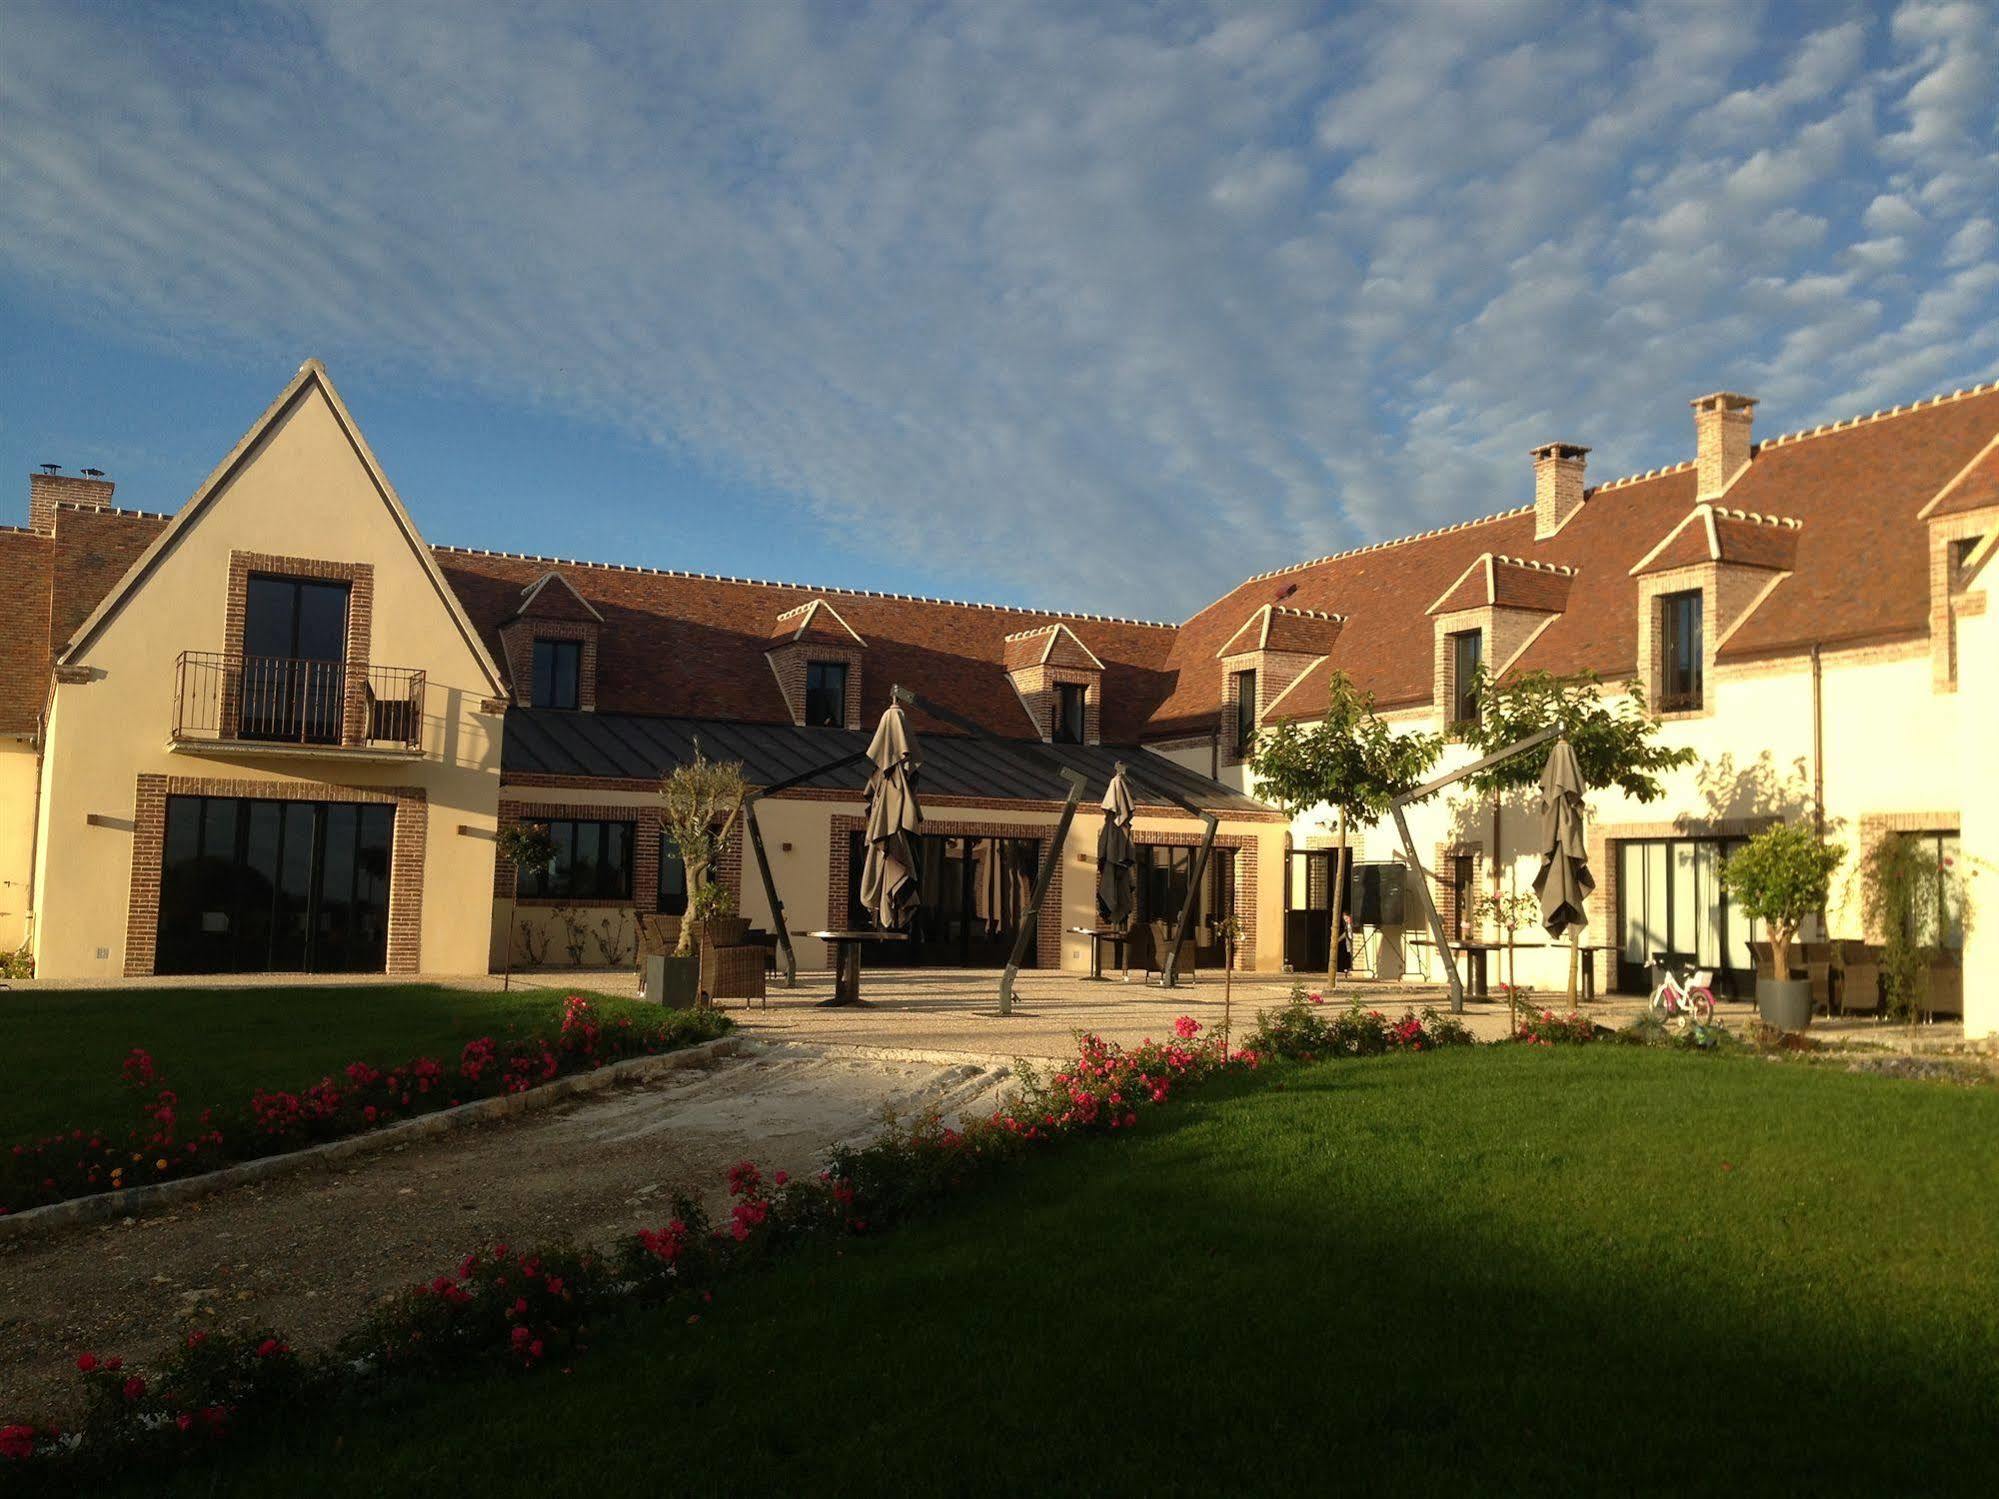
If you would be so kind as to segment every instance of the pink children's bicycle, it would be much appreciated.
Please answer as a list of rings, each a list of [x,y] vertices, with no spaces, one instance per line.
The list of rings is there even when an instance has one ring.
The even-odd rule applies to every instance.
[[[1707,1024],[1713,1017],[1715,1002],[1712,990],[1713,970],[1695,970],[1685,983],[1679,982],[1670,967],[1662,964],[1662,982],[1651,998],[1650,1007],[1653,1017],[1663,1022],[1689,1019],[1698,1024]]]

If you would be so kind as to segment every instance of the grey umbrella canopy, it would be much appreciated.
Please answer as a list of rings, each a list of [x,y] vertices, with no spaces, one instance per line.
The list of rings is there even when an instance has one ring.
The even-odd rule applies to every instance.
[[[899,703],[890,701],[867,752],[874,766],[866,791],[865,857],[861,877],[861,901],[871,920],[882,930],[903,931],[917,909],[919,892],[912,842],[924,822],[914,787],[919,767],[915,740]]]
[[[1134,806],[1124,768],[1120,762],[1101,803],[1105,814],[1098,842],[1098,864],[1097,901],[1099,917],[1106,927],[1122,930],[1129,926],[1134,912],[1136,850],[1131,834]]]
[[[1555,741],[1540,779],[1541,809],[1540,835],[1541,863],[1532,885],[1540,905],[1545,930],[1556,939],[1585,924],[1583,901],[1596,885],[1587,863],[1583,810],[1584,786],[1575,754],[1565,737]]]

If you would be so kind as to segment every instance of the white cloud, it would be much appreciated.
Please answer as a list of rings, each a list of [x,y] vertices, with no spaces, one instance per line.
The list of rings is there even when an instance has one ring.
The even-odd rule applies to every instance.
[[[835,12],[799,1],[579,11],[551,0],[433,12],[404,0],[275,1],[232,28],[152,16],[153,30],[17,0],[0,57],[0,269],[80,308],[112,306],[137,336],[401,369],[615,424],[722,472],[792,496],[823,527],[866,516],[962,575],[1015,597],[1160,615],[1198,607],[1245,571],[1523,501],[1530,444],[1555,436],[1591,443],[1600,478],[1685,456],[1688,395],[1748,386],[1779,425],[1799,425],[1993,373],[1993,43],[1974,6],[1910,2],[1886,19],[1845,11],[1794,40],[1781,12],[1734,0],[1417,4],[1326,19],[1307,6],[959,1]],[[634,510],[633,560],[674,560],[671,522]],[[1103,567],[1100,537],[1119,537],[1120,567]]]

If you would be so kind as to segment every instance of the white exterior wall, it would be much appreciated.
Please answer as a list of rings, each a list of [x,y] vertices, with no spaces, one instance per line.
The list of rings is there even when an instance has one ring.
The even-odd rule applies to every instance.
[[[1990,755],[1977,749],[1990,736],[1963,723],[1964,707],[1995,700],[1967,683],[1964,692],[1934,691],[1927,640],[1826,654],[1822,658],[1823,782],[1829,837],[1847,850],[1828,913],[1830,936],[1861,938],[1856,862],[1864,819],[1899,814],[1949,828],[1964,819],[1968,836],[1979,797],[1990,798],[1989,777],[1965,771]],[[1615,913],[1608,900],[1608,839],[1741,832],[1759,819],[1810,817],[1814,791],[1813,693],[1810,657],[1720,668],[1708,682],[1709,711],[1671,716],[1659,726],[1659,743],[1693,748],[1698,759],[1663,779],[1665,795],[1646,805],[1613,788],[1594,792],[1587,801],[1593,872],[1599,881],[1583,943],[1615,943]],[[1435,893],[1439,845],[1476,844],[1481,855],[1481,894],[1491,893],[1492,802],[1454,789],[1408,813],[1412,838]],[[1538,800],[1531,791],[1510,796],[1502,805],[1497,873],[1503,892],[1530,894],[1538,862]],[[1519,982],[1542,989],[1567,985],[1566,947],[1517,952]],[[1349,832],[1356,862],[1402,859],[1401,843],[1391,820]],[[1333,814],[1321,806],[1292,821],[1294,847],[1327,847],[1332,843]],[[1383,714],[1397,728],[1441,731],[1441,714],[1428,709]],[[1440,776],[1476,758],[1474,750],[1452,743],[1432,774]],[[1427,919],[1420,906],[1409,905],[1406,934],[1422,934]],[[1224,766],[1223,780],[1242,786],[1246,768]],[[1599,989],[1613,982],[1599,953]],[[1521,933],[1522,941],[1543,940],[1535,928]],[[1441,979],[1441,967],[1431,958],[1428,977]],[[1976,625],[1989,636],[1993,621],[1982,617]],[[1986,649],[1999,659],[1999,641]]]
[[[1991,550],[1973,582],[1981,591],[1982,604],[1966,610],[1959,617],[1959,731],[1963,797],[1962,845],[1970,909],[1964,951],[1964,1027],[1967,1038],[1999,1035],[1999,775],[1994,743],[1999,716],[1999,624],[1994,595],[1999,592],[1999,551]]]

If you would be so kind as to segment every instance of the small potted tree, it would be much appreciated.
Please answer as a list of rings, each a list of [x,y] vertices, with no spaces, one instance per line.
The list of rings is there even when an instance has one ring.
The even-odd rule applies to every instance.
[[[733,836],[749,788],[739,763],[710,761],[701,755],[697,741],[692,759],[676,766],[662,778],[660,815],[663,839],[680,854],[686,872],[688,905],[674,952],[666,958],[661,1003],[678,1006],[693,1003],[699,995],[700,950],[703,940],[725,946],[740,941],[748,923],[734,916],[734,895],[715,879],[715,869]]]
[[[1789,822],[1765,829],[1726,861],[1721,882],[1743,912],[1766,923],[1771,949],[1771,973],[1758,978],[1758,1003],[1761,1019],[1783,1031],[1801,1030],[1810,1023],[1812,1005],[1809,980],[1790,978],[1791,948],[1805,918],[1826,906],[1831,880],[1844,855],[1840,845],[1822,843],[1810,825]]]

